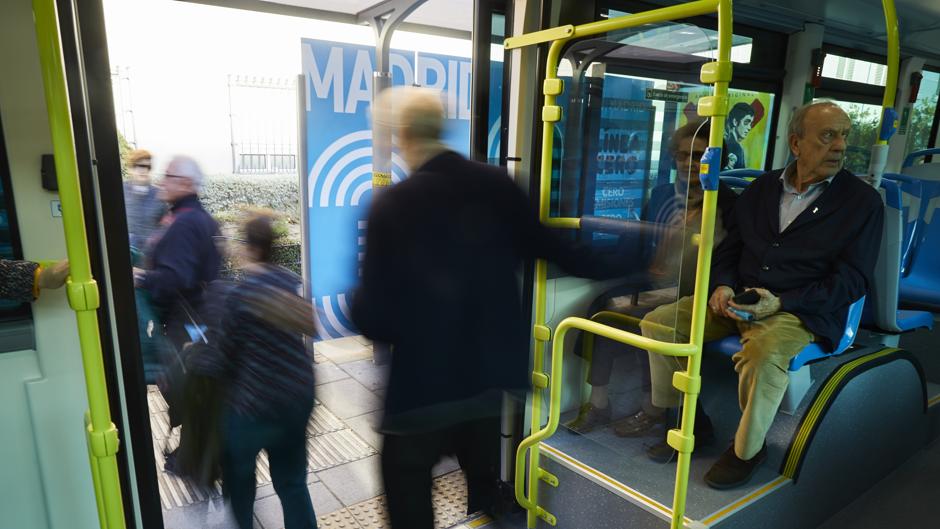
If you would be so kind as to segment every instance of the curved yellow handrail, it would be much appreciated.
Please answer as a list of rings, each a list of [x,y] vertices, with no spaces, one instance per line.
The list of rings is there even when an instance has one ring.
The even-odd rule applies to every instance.
[[[92,276],[79,186],[75,146],[54,0],[33,0],[33,8],[48,117],[52,139],[67,251],[71,274],[67,284],[67,292],[70,305],[76,314],[89,409],[85,416],[86,437],[101,529],[121,529],[125,527],[124,515],[116,454],[118,450],[118,432],[111,420],[98,326],[97,313],[99,298],[97,284]]]
[[[681,429],[669,431],[667,442],[679,452],[671,527],[677,529],[683,525],[690,458],[694,443],[692,432],[697,397],[700,386],[700,369],[708,285],[717,199],[716,191],[706,190],[704,195],[690,338],[689,344],[665,343],[580,318],[567,318],[559,325],[553,342],[551,376],[544,372],[545,344],[553,338],[546,322],[546,295],[547,263],[541,259],[535,263],[533,386],[530,436],[524,440],[517,451],[515,490],[517,501],[528,510],[527,526],[534,527],[538,518],[554,525],[555,517],[536,503],[540,479],[556,485],[558,480],[539,467],[539,442],[554,433],[559,421],[560,409],[563,338],[568,329],[575,328],[647,349],[654,353],[689,357],[687,371],[674,377],[674,385],[685,393]],[[732,13],[730,0],[701,0],[578,26],[564,26],[506,39],[506,49],[552,41],[546,60],[546,75],[543,86],[544,94],[539,218],[547,227],[580,228],[580,218],[549,218],[553,143],[553,125],[561,118],[561,110],[556,104],[557,95],[562,94],[562,85],[557,73],[561,52],[565,44],[574,39],[626,28],[718,12],[718,60],[703,67],[702,81],[714,85],[713,96],[700,101],[700,110],[712,118],[708,146],[721,149],[728,103],[727,96],[732,67],[730,62]],[[541,414],[543,391],[546,387],[549,391],[548,423],[543,427]],[[527,452],[530,472],[526,480],[524,465]]]

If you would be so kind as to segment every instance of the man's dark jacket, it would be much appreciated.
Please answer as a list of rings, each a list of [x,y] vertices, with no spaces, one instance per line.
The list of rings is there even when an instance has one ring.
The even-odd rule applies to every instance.
[[[542,256],[559,264],[570,274],[600,276],[584,247],[575,247],[540,224],[526,197],[503,169],[470,161],[453,152],[445,152],[429,160],[406,180],[383,192],[373,203],[369,217],[366,253],[363,264],[361,285],[353,301],[353,320],[366,336],[393,345],[384,428],[393,422],[431,429],[447,425],[437,423],[441,404],[465,401],[491,389],[521,389],[529,387],[529,330],[524,319],[517,273],[523,260]]]
[[[732,223],[726,226],[728,235],[715,251],[710,286],[728,285],[737,291],[751,287],[764,287],[781,298],[781,311],[795,314],[815,336],[818,342],[831,350],[840,340],[844,330],[849,305],[868,292],[873,280],[873,273],[880,246],[884,213],[880,196],[871,186],[844,169],[837,173],[825,191],[780,234],[779,227],[779,207],[782,190],[781,169],[762,174],[744,191],[736,202]]]
[[[198,310],[203,300],[206,285],[218,278],[222,258],[216,244],[215,237],[219,235],[218,225],[204,209],[196,195],[190,195],[179,200],[171,207],[172,221],[148,253],[150,266],[141,288],[149,292],[153,303],[164,313],[176,311],[182,297],[194,310]]]

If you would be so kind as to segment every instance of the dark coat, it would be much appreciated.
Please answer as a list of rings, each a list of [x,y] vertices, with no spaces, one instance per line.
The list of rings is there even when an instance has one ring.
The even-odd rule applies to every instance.
[[[362,281],[353,303],[353,321],[366,336],[393,345],[383,429],[407,430],[447,426],[439,423],[441,405],[469,400],[489,390],[529,388],[529,328],[523,314],[518,276],[523,260],[540,257],[552,260],[574,275],[600,276],[599,265],[590,258],[586,247],[575,246],[540,224],[524,193],[516,186],[503,168],[472,162],[453,152],[444,152],[422,165],[410,178],[384,191],[373,203],[369,217],[366,253],[362,268]]]
[[[221,264],[221,254],[217,248],[215,239],[219,234],[218,225],[204,209],[195,194],[181,199],[171,207],[172,217],[163,234],[156,236],[148,253],[149,268],[141,287],[148,291],[155,306],[164,316],[179,309],[180,298],[186,301],[194,310],[198,310],[203,300],[205,287],[212,281],[218,278]]]
[[[781,298],[781,310],[796,315],[820,343],[831,350],[840,340],[844,330],[849,305],[868,292],[873,280],[873,273],[880,246],[884,213],[880,196],[872,187],[847,170],[839,171],[825,191],[780,234],[779,229],[779,204],[782,191],[781,169],[762,174],[744,191],[736,202],[733,219],[726,227],[728,235],[715,251],[711,281],[712,290],[720,285],[730,286],[737,291],[749,287],[764,287]]]

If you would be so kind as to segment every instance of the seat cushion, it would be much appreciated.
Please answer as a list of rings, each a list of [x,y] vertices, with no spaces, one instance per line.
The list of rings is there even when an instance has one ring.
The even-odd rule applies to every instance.
[[[791,361],[789,367],[789,371],[796,371],[809,362],[829,356],[831,355],[826,352],[816,343],[811,343],[802,349]],[[720,353],[730,357],[741,350],[740,336],[736,335],[732,335],[722,339],[708,342],[704,346],[703,351],[709,353]]]

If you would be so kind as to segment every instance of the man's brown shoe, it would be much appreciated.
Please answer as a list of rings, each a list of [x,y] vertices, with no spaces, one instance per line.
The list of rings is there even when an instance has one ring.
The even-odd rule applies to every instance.
[[[747,461],[737,458],[733,444],[725,451],[705,475],[704,480],[710,487],[723,490],[738,487],[747,483],[751,478],[756,470],[767,458],[767,450],[766,443],[756,455]]]

